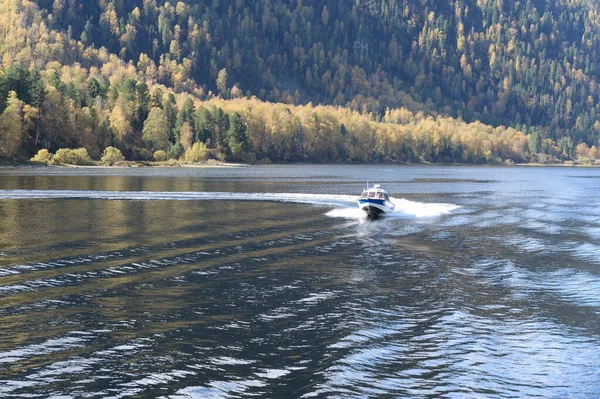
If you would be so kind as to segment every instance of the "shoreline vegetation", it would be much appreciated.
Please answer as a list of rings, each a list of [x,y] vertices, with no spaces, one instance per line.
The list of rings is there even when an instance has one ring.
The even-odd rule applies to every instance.
[[[549,139],[542,140],[534,134],[527,135],[510,127],[493,127],[477,122],[468,123],[448,117],[416,115],[405,109],[389,110],[382,120],[346,108],[308,104],[304,105],[274,104],[251,98],[198,100],[190,96],[180,97],[181,107],[173,103],[174,128],[170,127],[164,110],[154,106],[144,122],[142,132],[136,132],[130,124],[123,136],[114,135],[107,116],[105,137],[102,141],[91,128],[82,130],[73,125],[75,138],[69,141],[82,146],[76,149],[58,148],[54,153],[42,147],[29,161],[40,164],[107,165],[126,161],[133,165],[164,165],[220,163],[268,164],[304,163],[397,164],[491,164],[600,165],[599,152],[595,146],[589,147],[583,142],[574,147],[567,137],[558,144]],[[12,157],[0,156],[6,163],[26,163],[27,148],[33,147],[33,133],[45,127],[31,125],[29,135],[21,126],[20,141]],[[21,113],[17,115],[16,124],[25,123],[27,118],[21,101]],[[0,124],[9,111],[8,107],[0,117]],[[159,114],[159,120],[154,120],[152,114]],[[57,146],[46,141],[50,148]],[[189,117],[189,123],[180,121]]]
[[[124,160],[109,165],[100,161],[93,161],[89,164],[63,164],[43,163],[32,161],[20,163],[0,163],[0,169],[33,168],[84,169],[137,168],[243,168],[268,165],[304,165],[312,164],[307,162],[251,163],[244,163],[228,162],[213,160],[191,163],[172,160],[166,161],[128,161]],[[566,167],[589,168],[600,168],[600,163],[580,163],[572,161],[565,161],[561,163],[517,163],[485,164],[461,163],[406,162],[388,163],[311,163],[313,164],[338,165],[342,164],[351,165],[386,165],[409,166],[450,166],[471,167],[475,166],[500,167]]]
[[[48,83],[37,71],[11,67],[0,75],[0,89],[16,84],[11,75],[27,76],[28,84],[19,83],[25,98],[38,95],[37,108],[20,99],[15,90],[9,91],[3,112],[0,116],[0,160],[19,163],[27,161],[56,164],[91,164],[98,161],[110,165],[116,161],[185,163],[222,162],[247,163],[285,163],[480,164],[557,164],[573,162],[579,164],[600,164],[600,152],[595,145],[575,144],[566,135],[557,142],[535,132],[525,133],[512,127],[487,125],[477,121],[468,123],[451,117],[412,112],[405,108],[389,109],[381,117],[343,107],[311,104],[298,105],[266,102],[253,97],[200,99],[186,93],[175,93],[161,85],[150,86],[123,76],[113,83],[105,80],[106,91],[80,105]],[[88,87],[98,79],[85,73]]]

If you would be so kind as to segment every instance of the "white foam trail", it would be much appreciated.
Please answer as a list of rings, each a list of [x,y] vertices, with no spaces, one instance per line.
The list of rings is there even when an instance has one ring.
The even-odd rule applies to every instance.
[[[222,200],[253,201],[268,201],[311,204],[317,205],[332,206],[337,207],[326,214],[327,216],[354,219],[363,218],[366,214],[356,206],[356,196],[352,195],[287,193],[250,193],[228,192],[175,192],[153,191],[106,191],[84,190],[0,190],[0,200],[19,199],[93,199],[116,200],[139,200],[143,201],[154,200]],[[432,217],[446,214],[457,208],[457,205],[436,203],[427,203],[415,202],[402,199],[390,198],[396,205],[395,211],[385,216],[398,218],[407,217]]]
[[[0,200],[5,199],[93,199],[120,200],[234,200],[257,201],[271,201],[301,203],[324,205],[336,205],[347,204],[354,201],[356,197],[347,195],[310,194],[294,193],[250,193],[228,192],[172,192],[150,191],[103,191],[81,190],[0,190]]]
[[[415,202],[404,199],[389,198],[395,205],[395,210],[391,213],[385,214],[384,217],[389,218],[414,218],[435,217],[450,213],[453,210],[459,208],[459,205],[439,203],[429,203]],[[327,216],[351,219],[358,219],[366,217],[366,213],[357,207],[346,207],[344,208],[336,208],[326,213]]]
[[[415,202],[404,199],[391,199],[395,203],[396,207],[394,211],[391,215],[396,215],[400,216],[402,214],[419,218],[424,217],[432,217],[439,216],[450,213],[450,212],[460,207],[458,205],[441,203],[429,203]]]
[[[336,208],[326,213],[326,216],[337,218],[356,219],[367,218],[367,214],[364,211],[357,207],[345,207],[341,208]]]

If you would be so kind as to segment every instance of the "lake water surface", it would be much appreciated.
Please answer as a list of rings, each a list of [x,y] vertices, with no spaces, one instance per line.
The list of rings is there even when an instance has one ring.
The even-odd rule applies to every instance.
[[[600,397],[600,169],[564,168],[292,165],[237,168],[131,168],[118,169],[0,168],[0,398],[238,398],[242,397],[293,398],[405,397],[410,398],[585,398]],[[382,184],[394,198],[398,211],[377,221],[364,218],[354,201],[367,182]]]

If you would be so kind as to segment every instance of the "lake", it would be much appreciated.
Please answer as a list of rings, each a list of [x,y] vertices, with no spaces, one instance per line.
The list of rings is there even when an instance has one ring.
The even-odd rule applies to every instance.
[[[371,397],[444,398],[587,398],[600,396],[600,169],[515,167],[290,165],[235,168],[0,168],[0,398],[240,398],[244,397],[343,398]],[[383,184],[398,206],[395,213],[373,221],[364,217],[354,201],[367,182]]]

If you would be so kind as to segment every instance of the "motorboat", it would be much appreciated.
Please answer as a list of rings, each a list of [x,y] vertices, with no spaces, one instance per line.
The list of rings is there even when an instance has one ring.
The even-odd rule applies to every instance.
[[[365,188],[357,201],[359,207],[366,212],[369,217],[375,218],[384,213],[394,212],[395,206],[390,200],[388,193],[382,188],[380,184],[376,184],[371,187]]]

